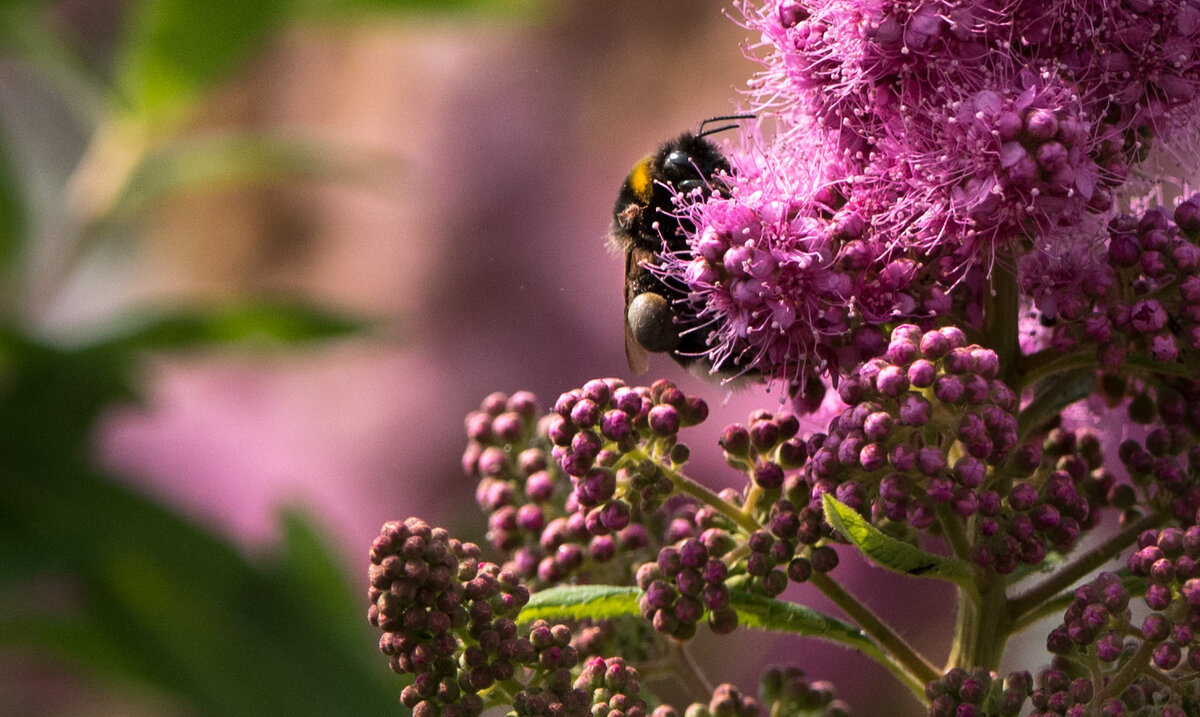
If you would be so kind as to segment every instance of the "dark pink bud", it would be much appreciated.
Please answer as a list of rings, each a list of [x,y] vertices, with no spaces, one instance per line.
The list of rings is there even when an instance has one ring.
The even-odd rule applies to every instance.
[[[1168,317],[1165,310],[1158,301],[1150,299],[1136,302],[1131,308],[1130,325],[1134,330],[1144,333],[1157,332],[1165,326]]]
[[[916,359],[920,354],[920,349],[916,339],[910,338],[894,339],[888,346],[885,357],[888,362],[895,366],[901,367],[906,366]]]
[[[943,375],[936,379],[934,386],[934,394],[940,402],[950,404],[954,404],[959,402],[962,398],[964,392],[962,382],[958,376]]]
[[[1172,598],[1170,587],[1159,584],[1152,584],[1147,586],[1146,592],[1144,596],[1144,600],[1147,606],[1153,610],[1166,610],[1170,605]]]
[[[612,399],[614,407],[628,414],[631,418],[635,418],[642,412],[643,402],[643,397],[637,390],[627,387],[621,387],[614,390]]]
[[[1139,263],[1141,251],[1140,245],[1135,237],[1124,235],[1112,236],[1108,250],[1109,261],[1115,266],[1122,268],[1129,268]]]
[[[943,357],[952,347],[952,343],[949,337],[944,333],[940,331],[930,331],[923,335],[920,342],[920,348],[923,355],[928,360],[935,361]]]
[[[1035,139],[1044,140],[1054,137],[1058,133],[1059,123],[1052,111],[1040,109],[1030,111],[1025,120],[1025,129],[1028,134]]]
[[[659,404],[650,409],[648,416],[650,429],[657,435],[664,437],[675,435],[679,430],[681,421],[678,411],[672,406],[664,404]]]
[[[898,397],[908,390],[909,385],[905,369],[901,366],[889,365],[880,370],[876,378],[878,390],[886,396],[893,398]]]
[[[1164,642],[1156,647],[1152,654],[1152,659],[1155,665],[1160,669],[1166,671],[1173,669],[1180,663],[1182,656],[1180,647],[1172,642]]]

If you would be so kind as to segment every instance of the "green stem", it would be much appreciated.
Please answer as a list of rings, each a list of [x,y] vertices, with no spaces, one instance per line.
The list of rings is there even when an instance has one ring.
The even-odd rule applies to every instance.
[[[752,481],[746,495],[744,504],[741,512],[748,517],[753,515],[757,509],[758,505],[764,494],[765,490]]]
[[[1102,704],[1110,699],[1118,698],[1144,668],[1148,663],[1156,644],[1148,641],[1143,643],[1129,660],[1117,673],[1095,700],[1093,704]]]
[[[750,535],[763,527],[751,517],[721,498],[714,492],[678,471],[656,461],[659,468],[672,482],[679,491],[696,499],[703,504],[713,508],[736,524]],[[645,459],[655,460],[642,450],[635,450],[628,452],[624,458],[636,464]]]
[[[1012,633],[1012,620],[1008,615],[1004,582],[993,577],[988,580],[977,580],[976,595],[968,595],[966,590],[960,588],[954,643],[945,669],[959,667],[967,669],[981,667],[991,670],[998,668],[1008,638]]]
[[[966,668],[983,667],[994,671],[998,666],[1013,623],[1008,615],[1004,583],[988,573],[976,570],[973,584],[966,586],[960,585],[958,591],[958,608],[954,639],[946,668],[959,667]],[[941,503],[936,509],[942,529],[956,556],[969,565],[973,564],[970,544],[961,521],[947,505]]]
[[[1078,368],[1061,373],[1048,385],[1041,389],[1029,404],[1019,413],[1019,444],[1024,442],[1032,432],[1043,426],[1052,418],[1056,416],[1068,405],[1087,396],[1092,392],[1095,382],[1095,368]]]
[[[962,523],[947,504],[938,504],[935,509],[943,531],[956,557],[969,565],[972,564],[971,548]]]
[[[912,688],[912,680],[919,684],[918,694],[923,703],[927,700],[923,693],[923,684],[941,677],[941,671],[928,660],[917,652],[889,626],[833,579],[822,573],[813,573],[809,582],[833,602],[882,648],[896,659],[910,679],[905,682]]]
[[[1073,586],[1077,581],[1113,558],[1134,542],[1142,531],[1158,527],[1166,518],[1158,513],[1151,513],[1130,524],[1100,544],[1083,553],[1057,570],[1042,582],[1010,600],[1008,604],[1008,612],[1013,622],[1019,622],[1027,614],[1038,610],[1042,604],[1052,599],[1061,591]]]
[[[1017,359],[1020,355],[1018,322],[1019,314],[1019,293],[1015,273],[1001,263],[997,263],[991,270],[991,292],[990,301],[986,298],[983,330],[989,341],[990,348],[996,351],[1002,372],[1001,379],[1010,385],[1014,385],[1012,379],[1019,368]]]
[[[705,675],[693,658],[684,643],[674,640],[670,640],[672,661],[678,666],[677,674],[682,680],[693,701],[705,703],[711,699],[714,688],[711,682]]]

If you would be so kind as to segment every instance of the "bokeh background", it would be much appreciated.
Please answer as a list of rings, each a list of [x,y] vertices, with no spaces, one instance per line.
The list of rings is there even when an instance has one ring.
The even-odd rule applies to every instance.
[[[399,688],[365,623],[365,551],[383,521],[415,515],[480,541],[485,526],[459,467],[463,416],[491,391],[534,390],[548,406],[560,392],[599,375],[628,377],[621,343],[621,261],[604,244],[616,189],[635,160],[663,140],[709,116],[731,113],[756,66],[743,55],[747,35],[718,0],[403,0],[216,2],[209,0],[6,0],[0,14],[0,716],[123,715],[400,714]],[[747,632],[718,640],[702,635],[694,647],[712,677],[752,690],[766,661],[797,663],[815,679],[832,679],[859,715],[922,713],[883,670],[840,648]],[[848,586],[939,660],[952,622],[952,595],[940,585],[908,585],[843,553]],[[779,403],[777,395],[707,386],[660,359],[651,370],[709,398],[714,417],[691,434],[695,476],[715,488],[737,484],[714,445],[722,426]],[[833,610],[802,588],[788,595]]]

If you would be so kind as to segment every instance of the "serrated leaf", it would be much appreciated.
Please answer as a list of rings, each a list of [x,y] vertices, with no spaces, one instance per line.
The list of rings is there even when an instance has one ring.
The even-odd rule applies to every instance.
[[[776,600],[763,596],[734,591],[731,596],[731,604],[739,614],[739,624],[746,627],[823,639],[874,654],[879,654],[879,650],[871,638],[851,624],[824,614],[801,604]]]
[[[802,605],[737,591],[731,594],[731,604],[739,614],[739,624],[745,627],[824,639],[877,655],[881,652],[872,640],[855,626]],[[638,603],[641,592],[637,587],[590,586],[559,586],[535,593],[520,614],[520,623],[527,623],[537,619],[547,620],[612,618],[640,614]]]
[[[928,552],[910,544],[887,535],[869,523],[854,509],[842,503],[827,492],[822,496],[826,521],[836,530],[844,536],[868,558],[881,567],[899,573],[915,577],[934,578],[953,582],[968,590],[974,590],[971,566],[956,558],[942,556]]]
[[[529,602],[521,611],[519,621],[524,624],[540,619],[552,621],[613,618],[632,615],[640,615],[638,601],[641,591],[635,587],[596,585],[580,586],[559,586],[535,593],[531,597]]]
[[[887,655],[872,638],[854,625],[824,614],[803,605],[735,591],[731,596],[731,604],[738,613],[740,624],[746,627],[796,635],[832,642],[861,653],[888,669],[899,680],[918,693],[922,688],[922,681],[906,672],[902,666]]]

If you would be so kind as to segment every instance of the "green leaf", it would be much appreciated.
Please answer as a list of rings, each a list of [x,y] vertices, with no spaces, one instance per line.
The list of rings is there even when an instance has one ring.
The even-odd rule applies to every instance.
[[[128,5],[124,32],[115,60],[117,87],[132,114],[148,122],[171,118],[199,94],[243,64],[284,23],[285,0],[137,0]]]
[[[292,179],[344,179],[356,173],[364,174],[367,167],[354,167],[339,158],[344,154],[325,149],[307,141],[269,135],[245,133],[216,133],[173,140],[148,152],[135,166],[98,221],[109,221],[134,218],[159,197],[182,190]]]
[[[265,339],[274,342],[287,344],[342,337],[363,331],[369,326],[368,322],[298,301],[278,300],[260,300],[234,303],[219,307],[178,312],[156,317],[144,317],[138,326],[128,328],[117,336],[96,345],[119,352],[129,352],[145,350],[176,350]]]
[[[0,323],[0,457],[0,468],[23,472],[26,480],[38,478],[54,481],[57,470],[71,470],[74,462],[82,462],[93,448],[89,443],[94,423],[105,407],[115,402],[134,398],[134,381],[127,358],[110,351],[72,350],[40,343]]]
[[[8,304],[16,298],[9,293],[16,287],[17,269],[27,228],[27,214],[22,193],[14,171],[11,154],[5,141],[6,135],[0,130],[0,314],[12,307]]]
[[[34,571],[10,571],[0,596],[6,606],[21,605],[21,612],[6,608],[0,619],[0,645],[36,650],[87,668],[91,673],[151,687],[189,707],[184,712],[225,717],[254,717],[265,714],[342,715],[391,713],[400,685],[388,674],[386,658],[374,653],[362,603],[312,530],[292,522],[284,554],[250,560],[224,539],[84,467],[54,469],[51,481],[35,468],[17,474],[0,465],[0,564],[38,565]],[[59,583],[70,595],[70,600],[48,605],[36,597]]]
[[[530,601],[521,611],[519,621],[524,624],[540,619],[551,621],[613,618],[631,615],[640,615],[638,600],[641,592],[638,588],[602,585],[558,586],[532,594]]]
[[[974,590],[973,576],[970,566],[956,558],[947,557],[928,552],[910,544],[887,535],[867,522],[856,510],[840,502],[827,492],[822,497],[826,520],[836,530],[843,535],[868,558],[879,566],[895,572],[915,577],[934,578],[953,582],[968,590]]]
[[[4,0],[0,5],[0,50],[20,60],[38,72],[40,79],[47,82],[66,109],[70,110],[81,127],[94,128],[104,103],[102,71],[92,63],[85,62],[65,40],[58,26],[55,8],[42,0]]]
[[[823,639],[877,655],[881,653],[869,636],[852,625],[802,605],[733,590],[730,603],[738,612],[740,624],[746,627]],[[586,586],[559,586],[535,593],[519,616],[522,624],[538,619],[552,620],[572,620],[621,617],[641,614],[637,603],[642,591],[635,587],[590,585]]]
[[[758,595],[736,591],[731,594],[731,604],[738,613],[740,625],[750,628],[786,633],[826,640],[876,655],[881,653],[871,638],[853,625],[826,615],[801,604],[777,600]]]
[[[1033,432],[1040,430],[1058,416],[1064,408],[1087,396],[1093,391],[1096,380],[1096,370],[1094,366],[1088,366],[1081,368],[1074,368],[1059,372],[1038,381],[1035,387],[1033,400],[1019,412],[1020,439],[1023,440]]]

